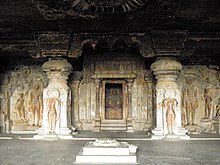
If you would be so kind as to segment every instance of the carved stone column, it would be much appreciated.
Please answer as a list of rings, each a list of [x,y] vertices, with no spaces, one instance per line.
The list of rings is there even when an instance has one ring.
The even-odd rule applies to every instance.
[[[95,79],[94,81],[96,85],[96,110],[95,119],[94,132],[98,132],[100,131],[101,123],[101,119],[100,115],[101,105],[100,101],[101,101],[100,89],[100,85],[101,79]]]
[[[50,60],[45,63],[44,63],[42,67],[45,72],[48,79],[48,86],[44,89],[43,94],[44,103],[43,112],[43,117],[42,126],[38,131],[39,135],[35,137],[47,138],[51,138],[51,136],[55,137],[55,135],[59,138],[63,139],[73,137],[69,134],[71,133],[70,127],[69,129],[70,125],[71,114],[69,114],[71,106],[71,96],[69,87],[67,85],[67,80],[69,75],[72,71],[72,67],[70,63],[65,59],[61,58],[51,58]]]
[[[165,57],[161,58],[158,58],[156,62],[155,62],[151,65],[151,69],[156,77],[157,81],[156,88],[156,128],[152,131],[154,135],[151,137],[154,139],[161,139],[165,137],[168,133],[168,129],[167,114],[168,108],[170,108],[171,103],[167,104],[169,106],[164,105],[164,100],[173,100],[177,102],[177,105],[171,105],[174,109],[176,116],[175,120],[175,124],[173,132],[175,136],[173,137],[177,137],[183,139],[189,139],[189,137],[184,133],[188,132],[183,128],[181,126],[181,108],[180,104],[181,102],[180,91],[177,86],[176,81],[178,74],[182,68],[182,65],[173,58]]]
[[[144,130],[149,131],[152,126],[153,122],[154,124],[153,117],[154,119],[153,111],[154,107],[153,106],[153,85],[154,87],[153,80],[153,75],[151,71],[146,71],[145,74],[144,79],[145,77],[145,81],[147,85],[147,93],[148,91],[147,96],[147,121],[146,121]]]
[[[73,72],[71,87],[72,91],[72,125],[75,125],[76,129],[82,130],[82,124],[79,117],[79,85],[82,78],[82,73],[78,71],[77,71]]]
[[[128,110],[127,125],[127,132],[134,132],[133,126],[132,115],[132,91],[133,81],[135,80],[131,79],[127,79],[128,91]]]

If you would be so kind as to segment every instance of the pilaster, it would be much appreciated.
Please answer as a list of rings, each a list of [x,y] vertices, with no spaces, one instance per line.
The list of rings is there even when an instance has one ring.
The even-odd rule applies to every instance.
[[[94,81],[96,85],[96,112],[95,117],[94,130],[92,131],[96,132],[100,132],[101,122],[100,112],[101,108],[100,99],[101,101],[100,88],[101,84],[99,83],[101,83],[101,79],[95,79]]]
[[[127,125],[127,132],[134,132],[133,124],[132,115],[132,89],[133,81],[135,80],[131,79],[127,79],[128,91],[128,106],[129,104],[128,110]]]

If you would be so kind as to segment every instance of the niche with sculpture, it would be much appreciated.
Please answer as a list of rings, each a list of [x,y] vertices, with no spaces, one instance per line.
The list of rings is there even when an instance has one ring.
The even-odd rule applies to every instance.
[[[0,76],[7,77],[9,81],[1,86],[1,92],[3,96],[1,100],[1,109],[4,110],[4,116],[1,120],[1,125],[2,129],[1,132],[11,133],[18,133],[22,131],[34,131],[41,126],[43,110],[43,89],[47,82],[44,74],[40,66],[18,66],[13,70],[8,70],[5,74]]]
[[[182,126],[188,129],[189,133],[193,134],[210,133],[219,133],[219,119],[220,89],[220,85],[219,72],[218,68],[211,66],[209,67],[205,66],[196,65],[192,66],[185,66],[180,75],[178,82],[179,87],[182,88]]]

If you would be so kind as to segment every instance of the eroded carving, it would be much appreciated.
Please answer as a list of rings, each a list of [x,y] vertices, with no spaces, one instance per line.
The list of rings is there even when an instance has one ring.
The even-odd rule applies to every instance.
[[[43,94],[41,90],[40,91],[40,86],[39,84],[35,84],[34,86],[34,90],[32,92],[31,90],[30,97],[30,105],[32,113],[32,121],[33,125],[38,126],[40,126],[40,120],[41,116],[40,115],[42,114],[43,104]]]
[[[183,107],[185,108],[186,112],[187,125],[196,125],[195,122],[195,117],[196,111],[198,107],[198,91],[197,87],[193,84],[194,78],[189,76],[189,77],[186,78],[186,83],[183,87],[182,91],[183,97]]]
[[[212,86],[207,86],[207,88],[205,88],[205,92],[204,96],[205,100],[205,115],[204,119],[206,119],[210,118],[212,113],[213,107],[213,91],[211,87]]]
[[[25,103],[24,94],[22,93],[17,94],[19,95],[19,97],[16,102],[15,107],[17,114],[19,120],[23,122],[27,122],[25,115]]]

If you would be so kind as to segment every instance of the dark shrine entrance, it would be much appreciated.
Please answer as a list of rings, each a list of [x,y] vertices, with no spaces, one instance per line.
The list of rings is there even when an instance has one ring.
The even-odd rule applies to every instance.
[[[128,105],[127,82],[123,79],[106,79],[102,81],[101,100],[100,99],[101,105],[101,125],[100,130],[103,131],[126,131],[127,129],[127,121]]]
[[[123,118],[123,97],[122,84],[108,83],[105,86],[105,119],[116,120],[122,120]]]

